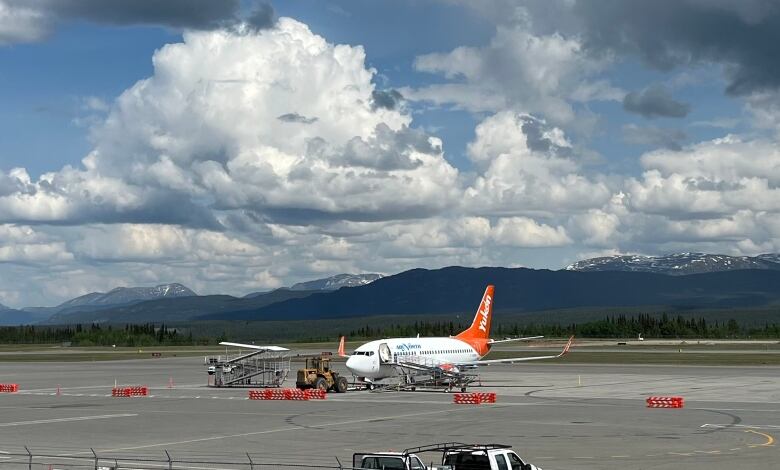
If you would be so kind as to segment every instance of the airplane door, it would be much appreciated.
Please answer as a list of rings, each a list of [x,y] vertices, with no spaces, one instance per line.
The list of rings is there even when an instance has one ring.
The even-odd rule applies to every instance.
[[[388,363],[392,361],[392,355],[389,346],[385,343],[380,343],[378,352],[380,361],[380,363]]]

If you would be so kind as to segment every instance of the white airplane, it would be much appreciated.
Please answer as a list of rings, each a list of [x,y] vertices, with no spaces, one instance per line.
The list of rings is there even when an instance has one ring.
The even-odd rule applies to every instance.
[[[494,340],[489,337],[492,317],[494,285],[488,285],[472,324],[468,329],[453,337],[401,338],[393,338],[371,341],[360,346],[348,357],[344,351],[344,336],[340,340],[338,354],[343,357],[347,357],[346,366],[359,379],[369,383],[374,381],[399,375],[399,369],[436,370],[457,374],[463,369],[492,364],[510,363],[559,358],[569,352],[574,336],[570,338],[560,354],[553,355],[486,360],[482,360],[494,344],[512,341],[524,341],[543,338],[539,336]]]

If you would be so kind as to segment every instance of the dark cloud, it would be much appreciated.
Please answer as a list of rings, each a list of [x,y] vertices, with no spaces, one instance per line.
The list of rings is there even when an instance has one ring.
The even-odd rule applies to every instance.
[[[307,124],[311,124],[319,120],[316,117],[308,118],[297,113],[289,113],[278,116],[277,119],[284,122],[295,123]]]
[[[267,3],[261,2],[256,5],[254,10],[246,19],[247,24],[258,30],[268,28],[273,26],[275,17],[275,13],[273,7]]]
[[[687,135],[681,130],[655,127],[642,127],[630,124],[623,127],[623,137],[626,142],[633,144],[649,146],[656,148],[660,147],[672,150],[681,150],[683,142],[687,139]]]
[[[544,134],[551,129],[545,122],[530,115],[525,115],[520,117],[522,124],[521,128],[526,137],[526,143],[531,150],[545,153],[552,152],[560,156],[570,156],[572,150],[567,147],[562,147],[556,144],[548,137]]]
[[[3,0],[11,11],[17,10],[36,13],[36,23],[28,26],[35,29],[25,36],[7,38],[6,42],[26,41],[40,39],[59,22],[70,20],[82,20],[101,24],[120,25],[155,25],[167,27],[207,30],[234,26],[244,22],[254,29],[262,29],[272,26],[274,21],[274,10],[268,3],[259,1],[253,2],[246,18],[243,17],[241,0]]]
[[[734,95],[741,95],[763,90],[780,88],[780,63],[777,46],[780,42],[780,3],[763,0],[741,0],[737,1],[715,0],[589,0],[575,3],[574,11],[582,24],[585,47],[594,52],[636,53],[648,64],[664,71],[679,65],[713,62],[725,65],[729,81],[727,92]]]
[[[345,165],[365,167],[383,171],[402,170],[411,170],[421,165],[420,161],[411,155],[412,151],[429,154],[441,153],[441,148],[432,145],[428,136],[423,132],[406,127],[396,132],[389,128],[386,124],[382,123],[376,127],[376,136],[367,140],[357,137],[350,140],[346,145],[341,159]]]
[[[167,0],[163,1],[155,0],[28,0],[11,0],[15,3],[39,6],[46,14],[65,19],[81,19],[95,22],[120,25],[149,24],[200,29],[213,29],[234,22],[240,8],[240,0]]]
[[[393,89],[386,90],[374,90],[372,93],[372,100],[371,104],[373,109],[382,108],[392,110],[397,108],[403,100],[401,93]]]
[[[690,105],[686,103],[680,102],[675,100],[664,87],[655,85],[636,92],[629,93],[624,97],[623,104],[623,108],[627,111],[641,115],[646,118],[663,117],[684,118],[690,111]]]
[[[702,177],[700,178],[691,178],[687,179],[686,184],[690,190],[711,191],[721,192],[741,190],[745,188],[745,185],[737,182],[733,182],[722,180],[715,181]]]

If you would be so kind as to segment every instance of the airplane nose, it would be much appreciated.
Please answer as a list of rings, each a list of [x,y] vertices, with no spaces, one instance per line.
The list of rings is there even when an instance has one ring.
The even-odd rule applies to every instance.
[[[355,356],[350,356],[352,357],[347,358],[345,365],[351,372],[356,373],[357,373],[356,369],[357,363]]]

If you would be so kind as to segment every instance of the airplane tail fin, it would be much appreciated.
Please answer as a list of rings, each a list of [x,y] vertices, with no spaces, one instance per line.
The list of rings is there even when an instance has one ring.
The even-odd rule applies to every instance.
[[[562,356],[568,353],[572,345],[574,338],[573,334],[569,339],[562,352],[560,355]]]
[[[345,357],[347,356],[345,352],[345,336],[341,336],[339,343],[338,350],[338,356],[341,357]]]
[[[470,344],[483,355],[487,352],[492,319],[494,289],[494,285],[488,285],[483,295],[482,300],[470,327],[454,337]]]

